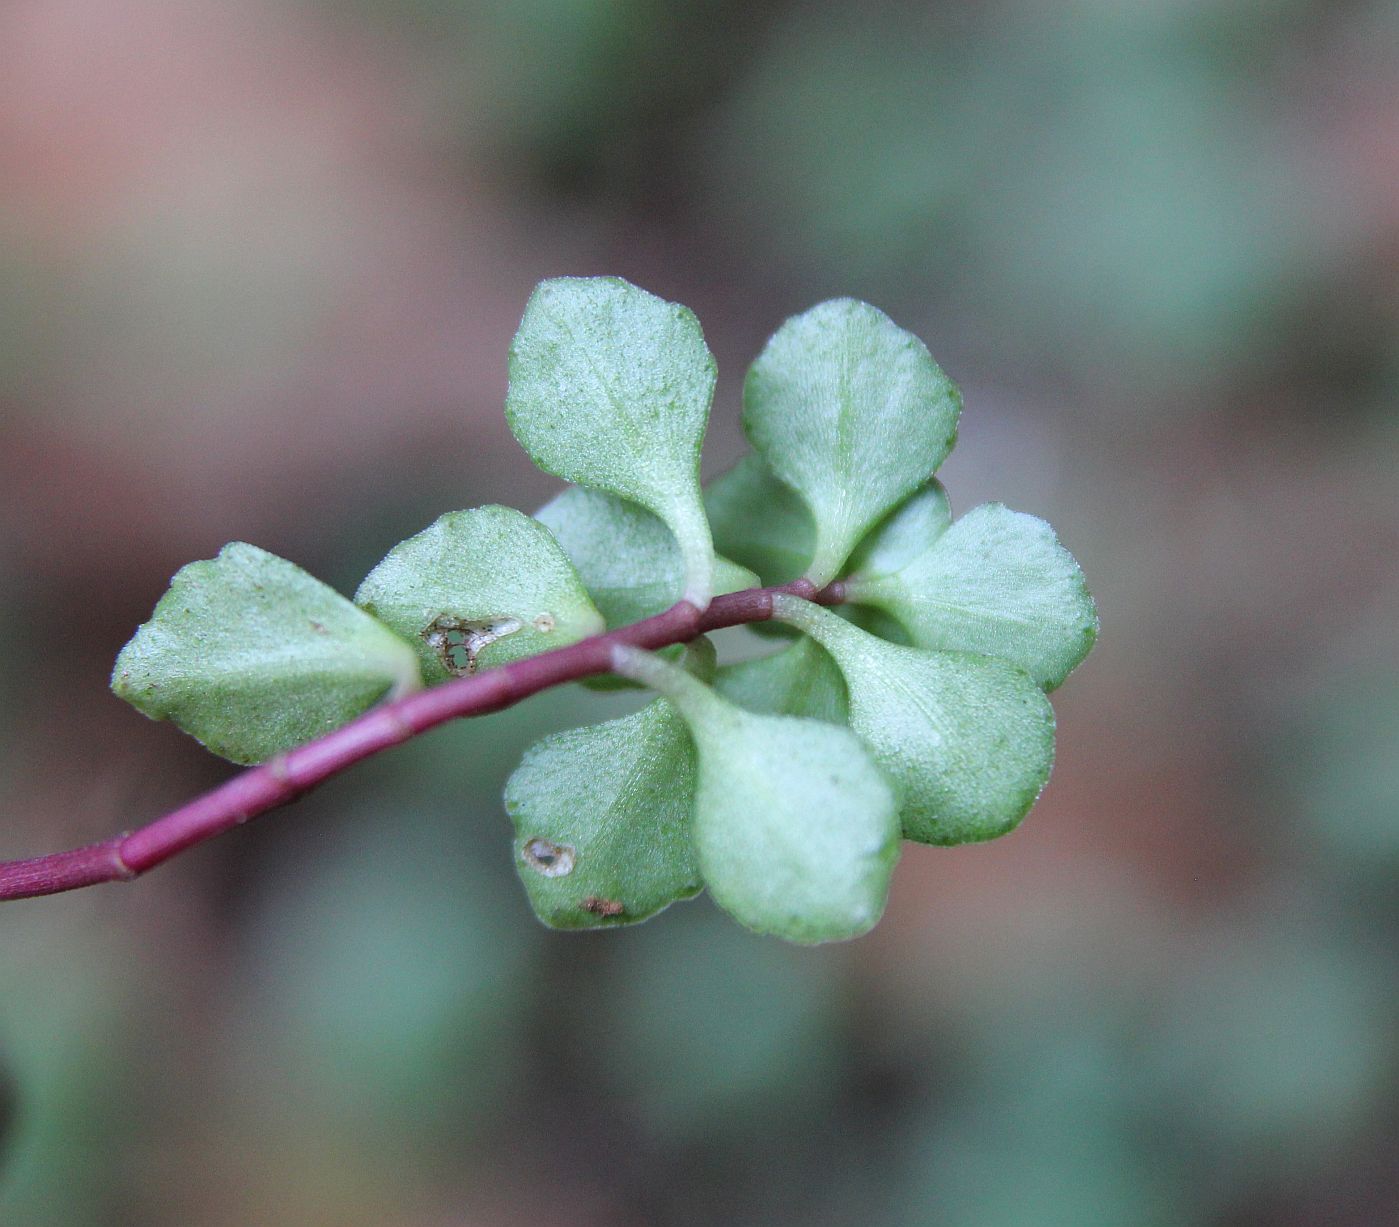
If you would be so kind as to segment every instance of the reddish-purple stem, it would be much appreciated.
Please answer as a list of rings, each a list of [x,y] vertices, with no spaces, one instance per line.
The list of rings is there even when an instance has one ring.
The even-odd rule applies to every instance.
[[[704,612],[683,601],[662,613],[617,630],[424,690],[375,708],[333,732],[238,774],[218,787],[140,829],[85,847],[26,860],[0,862],[0,901],[51,894],[100,883],[134,878],[181,852],[294,799],[349,766],[449,720],[497,711],[553,686],[610,671],[612,645],[621,643],[652,650],[687,641],[705,632],[771,618],[773,593],[790,593],[829,605],[844,600],[843,584],[834,583],[817,593],[805,579],[780,587],[751,589],[715,598]]]

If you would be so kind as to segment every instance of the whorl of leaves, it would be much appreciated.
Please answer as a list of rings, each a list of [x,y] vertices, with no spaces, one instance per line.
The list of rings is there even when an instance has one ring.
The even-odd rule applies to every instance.
[[[703,609],[713,594],[806,578],[816,587],[843,580],[848,618],[789,594],[773,597],[773,615],[788,637],[765,655],[720,665],[703,639],[679,660],[628,648],[614,653],[614,673],[658,694],[630,716],[547,736],[529,749],[505,788],[518,868],[537,916],[556,928],[632,924],[704,889],[742,925],[801,943],[850,938],[869,929],[882,913],[901,839],[941,845],[993,839],[1016,827],[1049,779],[1055,717],[1046,696],[1088,655],[1099,626],[1080,568],[1043,520],[990,503],[955,519],[935,472],[954,445],[962,398],[920,341],[871,305],[844,299],[823,303],[781,325],[752,367],[744,384],[743,425],[755,450],[702,491],[698,465],[715,383],[715,365],[693,313],[615,278],[556,278],[536,288],[511,348],[507,421],[533,461],[573,484],[533,517],[499,506],[449,513],[390,551],[349,601],[289,562],[242,543],[185,568],[117,660],[112,687],[150,717],[170,720],[229,760],[257,763],[341,725],[383,698],[519,660],[658,613],[683,599]]]

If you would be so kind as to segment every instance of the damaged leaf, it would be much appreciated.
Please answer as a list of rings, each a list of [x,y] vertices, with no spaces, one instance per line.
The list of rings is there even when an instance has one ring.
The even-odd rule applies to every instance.
[[[677,900],[694,896],[701,888],[690,831],[695,782],[694,750],[683,720],[667,700],[657,699],[640,711],[619,719],[553,734],[533,744],[505,786],[505,807],[515,826],[516,866],[536,915],[550,927],[571,929],[642,921]]]
[[[354,602],[415,644],[425,679],[432,683],[560,647],[604,630],[603,623],[567,557],[544,527],[519,511],[497,505],[444,514],[430,527],[397,545],[359,586]]]
[[[505,803],[516,829],[516,866],[537,916],[551,927],[569,929],[599,927],[640,922],[678,900],[693,897],[701,888],[691,831],[696,779],[694,746],[683,719],[669,701],[658,698],[642,710],[622,718],[546,736],[532,746],[506,784]],[[715,655],[711,641],[702,637],[684,648],[683,667],[706,680],[714,677]]]

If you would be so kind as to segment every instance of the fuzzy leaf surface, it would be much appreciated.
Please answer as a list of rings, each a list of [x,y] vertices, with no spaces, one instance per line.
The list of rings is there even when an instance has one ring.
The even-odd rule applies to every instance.
[[[660,689],[680,710],[689,725],[698,753],[698,782],[693,827],[701,874],[715,901],[738,921],[753,930],[804,943],[849,939],[869,930],[882,914],[898,849],[899,827],[893,790],[858,738],[845,728],[815,720],[747,713],[674,666],[640,652],[631,652],[627,675]]]
[[[111,688],[150,718],[170,720],[219,755],[238,763],[257,763],[341,726],[390,692],[410,691],[420,685],[414,649],[388,628],[294,564],[249,544],[234,542],[224,547],[215,559],[192,563],[179,570],[154,612],[117,657]]]
[[[777,478],[799,493],[811,511],[816,525],[815,554],[806,575],[820,587],[835,577],[861,538],[933,474],[953,447],[961,405],[960,393],[939,368],[922,342],[869,304],[841,298],[821,304],[785,322],[750,368],[744,387],[744,426],[751,443]]]
[[[1030,809],[1048,779],[1054,754],[1054,714],[1044,693],[1027,674],[1003,660],[959,652],[931,651],[890,644],[863,631],[826,610],[793,597],[774,598],[775,613],[815,638],[835,658],[849,689],[850,723],[896,786],[905,836],[923,843],[956,844],[988,840],[1010,832]]]
[[[1044,520],[992,503],[968,511],[922,552],[891,573],[852,580],[849,589],[850,598],[885,610],[905,626],[916,646],[967,651],[1004,658],[1023,669],[1048,690],[1058,686],[1086,656],[1097,638],[1098,618],[1081,569]]]
[[[695,751],[684,721],[667,699],[657,699],[640,711],[620,719],[549,735],[530,748],[505,787],[505,805],[515,825],[515,864],[536,914],[546,925],[567,929],[606,927],[642,921],[675,901],[696,895],[702,886],[690,831],[696,784]]]
[[[617,278],[555,278],[538,284],[511,347],[506,415],[514,435],[539,467],[562,478],[631,500],[656,514],[674,533],[685,561],[687,595],[702,607],[711,596],[712,545],[699,485],[699,459],[716,377],[715,364],[694,314]]]
[[[684,563],[677,541],[665,524],[648,510],[632,502],[602,492],[574,486],[566,489],[538,511],[534,517],[548,528],[573,563],[585,587],[610,627],[623,626],[664,611],[682,598],[685,576]],[[723,594],[761,585],[753,571],[716,556],[714,578],[715,594]]]
[[[795,492],[775,477],[759,457],[750,454],[707,485],[703,494],[716,545],[719,551],[760,575],[765,585],[784,584],[801,576],[810,562],[815,540],[815,528],[809,511]]]
[[[398,544],[362,582],[354,602],[406,638],[417,650],[424,678],[432,682],[558,648],[604,630],[603,621],[568,558],[545,527],[519,511],[498,505],[444,514],[428,528]]]

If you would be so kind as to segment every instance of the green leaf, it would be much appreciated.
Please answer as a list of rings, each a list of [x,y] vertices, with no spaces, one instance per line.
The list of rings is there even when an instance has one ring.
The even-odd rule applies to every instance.
[[[573,563],[594,602],[611,628],[626,625],[666,610],[681,598],[684,584],[684,564],[676,539],[661,520],[639,505],[606,493],[574,486],[565,490],[538,511],[534,517],[548,528]],[[723,594],[761,585],[756,574],[721,557],[715,557],[715,593]]]
[[[152,719],[169,719],[216,753],[237,763],[255,763],[341,726],[387,694],[391,697],[421,686],[412,648],[386,627],[293,564],[247,543],[230,543],[214,559],[188,564],[177,573],[152,615],[119,654],[112,677],[112,690]]]
[[[802,636],[789,646],[771,655],[724,666],[719,671],[715,688],[729,700],[750,711],[776,715],[802,716],[838,724],[848,723],[848,703],[844,678],[830,655],[810,638]]]
[[[919,340],[869,304],[843,299],[823,303],[783,324],[750,369],[744,386],[744,425],[750,441],[776,477],[800,494],[817,524],[815,552],[806,576],[820,587],[834,578],[861,538],[932,475],[954,446],[961,396]]]
[[[715,365],[694,314],[616,278],[558,278],[541,282],[531,297],[511,347],[506,417],[517,439],[540,468],[565,479],[629,499],[655,513],[674,533],[685,561],[685,596],[703,608],[712,594],[713,549],[699,486],[699,457],[715,383]]]
[[[879,607],[901,621],[917,646],[976,652],[1012,661],[1048,689],[1054,689],[1084,659],[1095,642],[1099,623],[1081,569],[1044,520],[989,503],[967,513],[923,551],[889,574],[854,577],[848,588],[849,599]]]
[[[1028,675],[1003,660],[957,652],[929,651],[886,643],[820,607],[791,596],[774,597],[774,614],[812,636],[829,652],[844,675],[849,691],[850,723],[897,787],[905,836],[932,844],[956,844],[993,839],[1013,829],[1033,804],[1049,777],[1054,752],[1054,716],[1047,697]]]
[[[810,563],[815,541],[815,528],[809,511],[794,491],[776,479],[758,456],[750,454],[704,488],[705,504],[718,550],[754,571],[766,585],[783,584],[800,577]]]
[[[805,943],[849,939],[870,929],[882,913],[897,852],[899,830],[893,792],[861,743],[848,729],[816,720],[745,712],[678,668],[642,651],[622,648],[617,653],[616,671],[658,689],[675,704],[689,725],[698,753],[698,782],[693,827],[701,874],[715,901],[741,923],[754,930]]]
[[[396,546],[362,582],[354,601],[415,644],[425,678],[432,683],[560,647],[604,630],[604,624],[567,557],[544,526],[515,509],[492,505],[443,515],[431,526]]]
[[[936,479],[932,479],[891,513],[868,535],[862,540],[850,558],[848,569],[852,575],[865,579],[896,572],[928,549],[945,533],[952,522],[951,509],[945,489]]]
[[[548,736],[530,748],[505,787],[505,805],[515,825],[515,863],[537,916],[549,926],[569,929],[602,927],[642,921],[677,900],[693,896],[702,888],[690,833],[695,790],[695,752],[684,722],[670,702],[662,698],[629,716]]]
[[[678,899],[692,897],[701,887],[690,831],[695,789],[695,753],[683,719],[669,702],[659,698],[643,710],[623,718],[546,737],[530,748],[505,787],[505,805],[516,826],[516,864],[535,912],[546,925],[566,929],[608,927],[641,921]],[[712,643],[703,637],[675,650],[683,654],[684,668],[705,681],[713,678],[717,660]]]
[[[643,921],[679,899],[694,897],[701,887],[689,825],[695,797],[695,750],[685,723],[670,701],[660,699],[621,719],[549,736],[532,745],[505,786],[505,809],[515,824],[515,863],[537,917],[555,929],[594,929]],[[716,667],[712,643],[701,637],[684,649],[684,667],[703,679],[711,679]]]

